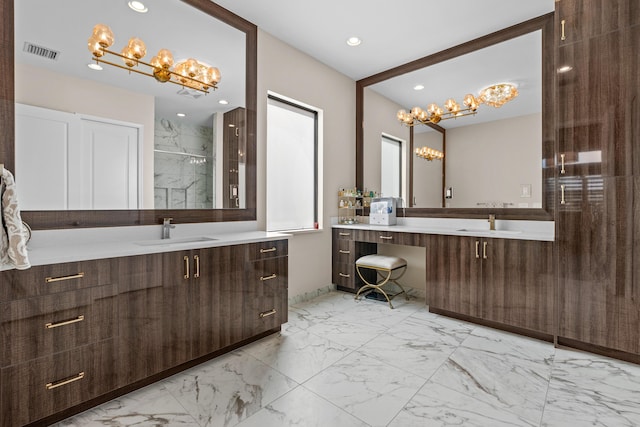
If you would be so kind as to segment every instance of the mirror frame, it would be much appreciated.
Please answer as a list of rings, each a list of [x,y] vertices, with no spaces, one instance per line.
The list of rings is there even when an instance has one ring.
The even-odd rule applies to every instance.
[[[133,210],[80,210],[58,211],[23,211],[22,217],[34,230],[94,227],[129,226],[161,224],[164,217],[173,217],[176,223],[216,222],[229,221],[256,221],[256,154],[257,60],[257,27],[252,23],[238,16],[209,0],[175,0],[197,9],[245,33],[246,37],[246,82],[245,92],[247,157],[246,158],[246,209],[205,209],[161,210],[155,209]],[[15,114],[14,51],[14,0],[0,0],[0,12],[2,16],[2,30],[0,34],[0,72],[3,78],[0,82],[0,127],[4,136],[0,142],[0,163],[4,163],[6,168],[13,171],[15,166]]]
[[[556,79],[554,29],[553,25],[554,13],[552,12],[436,53],[418,59],[356,81],[356,188],[364,188],[364,88],[388,79],[454,58],[538,30],[542,30],[542,140],[541,167],[545,166],[542,172],[542,209],[503,208],[408,208],[397,211],[400,216],[413,217],[483,218],[495,213],[500,219],[553,220],[555,216],[555,155],[556,151],[555,124],[555,83]],[[410,161],[408,175],[412,177],[412,161]],[[412,194],[413,182],[409,182],[409,189]]]

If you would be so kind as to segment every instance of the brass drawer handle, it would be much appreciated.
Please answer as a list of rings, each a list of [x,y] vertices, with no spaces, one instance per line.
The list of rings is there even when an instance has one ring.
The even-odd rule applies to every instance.
[[[276,247],[271,247],[273,248],[265,249],[260,248],[262,249],[260,249],[260,253],[266,253],[275,252],[277,250]]]
[[[487,255],[487,246],[488,242],[484,241],[486,242],[483,242],[483,259],[487,259],[488,258]]]
[[[564,20],[561,20],[561,41],[564,41],[566,39],[565,30],[565,26],[566,20],[562,19]]]
[[[339,275],[340,277],[349,278],[350,278],[350,274],[345,274],[340,272]]]
[[[184,279],[189,279],[190,275],[189,258],[188,256],[184,256],[183,258],[184,262]]]
[[[268,311],[262,312],[259,315],[260,318],[263,318],[271,316],[277,313],[277,310],[275,309],[273,309]]]
[[[349,254],[352,253],[348,250],[339,250],[339,253],[344,254]]]
[[[195,269],[194,278],[199,278],[200,276],[200,260],[199,255],[194,255],[195,265]]]
[[[388,240],[392,240],[393,238],[393,236],[384,236],[380,235],[379,238],[381,239]]]
[[[46,384],[45,386],[47,390],[51,390],[64,385],[80,380],[84,378],[85,374],[84,372],[80,372],[78,375],[62,380],[55,382],[51,382]]]
[[[84,272],[82,272],[72,275],[57,277],[49,277],[45,278],[45,282],[48,283],[52,283],[62,281],[70,280],[74,279],[83,278],[85,274]]]
[[[345,233],[341,232],[340,231],[339,236],[349,237],[351,233]]]
[[[565,195],[565,188],[566,186],[564,184],[560,186],[561,188],[561,199],[560,203],[563,205],[566,204]]]
[[[274,273],[269,276],[261,276],[260,279],[261,281],[265,281],[269,280],[274,279],[277,277],[277,274]]]
[[[566,175],[565,162],[565,154],[563,153],[564,154],[560,154],[561,160],[561,167],[560,174],[564,175],[565,173]]]
[[[54,323],[46,323],[45,326],[46,329],[51,329],[79,322],[84,321],[84,315],[80,315],[76,317],[76,318],[65,321]]]
[[[479,241],[476,241],[475,244],[475,255],[476,259],[478,259],[480,258],[479,251]]]

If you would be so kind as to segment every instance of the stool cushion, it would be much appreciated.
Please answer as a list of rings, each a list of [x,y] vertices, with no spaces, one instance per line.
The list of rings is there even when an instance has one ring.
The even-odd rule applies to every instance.
[[[375,269],[393,270],[399,268],[404,267],[408,264],[405,259],[399,257],[383,255],[374,254],[372,255],[367,255],[360,258],[356,261],[356,265],[362,267],[366,267]]]

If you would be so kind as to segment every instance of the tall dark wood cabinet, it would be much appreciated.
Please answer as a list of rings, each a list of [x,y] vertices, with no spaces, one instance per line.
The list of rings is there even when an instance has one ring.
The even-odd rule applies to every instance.
[[[223,208],[240,208],[241,193],[244,189],[240,181],[240,170],[245,163],[246,145],[245,130],[246,114],[246,109],[239,107],[228,112],[224,113],[223,120],[223,175]]]
[[[557,119],[558,131],[558,198],[557,229],[558,265],[558,342],[573,345],[582,343],[640,355],[640,85],[640,3],[634,0],[562,0],[556,3],[557,49],[557,65],[559,70],[566,66],[568,71],[558,73]]]

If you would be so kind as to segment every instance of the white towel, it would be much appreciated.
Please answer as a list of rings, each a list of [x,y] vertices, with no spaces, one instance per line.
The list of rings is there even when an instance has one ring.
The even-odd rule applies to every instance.
[[[18,205],[15,180],[12,174],[7,169],[2,168],[0,179],[0,217],[1,221],[0,232],[0,264],[5,265],[10,265],[20,270],[27,269],[31,267],[28,257],[27,250],[27,240]]]

